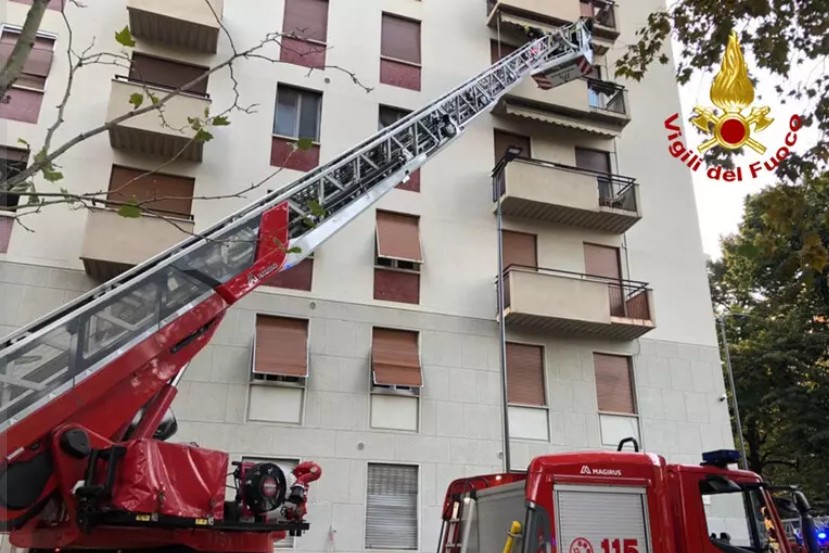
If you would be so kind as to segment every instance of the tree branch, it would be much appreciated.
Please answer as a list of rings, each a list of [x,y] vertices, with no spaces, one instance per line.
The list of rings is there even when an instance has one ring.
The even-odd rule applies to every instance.
[[[35,43],[37,32],[40,27],[42,19],[48,4],[49,0],[33,0],[18,39],[8,59],[0,71],[0,101],[5,101],[8,90],[17,80],[22,72],[26,62]]]

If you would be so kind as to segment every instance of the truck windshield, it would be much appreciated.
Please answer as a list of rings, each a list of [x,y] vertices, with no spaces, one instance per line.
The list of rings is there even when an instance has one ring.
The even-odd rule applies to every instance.
[[[769,515],[762,490],[757,488],[717,493],[703,489],[702,495],[709,539],[718,549],[728,552],[750,551],[766,553],[779,552],[780,548],[773,522]]]

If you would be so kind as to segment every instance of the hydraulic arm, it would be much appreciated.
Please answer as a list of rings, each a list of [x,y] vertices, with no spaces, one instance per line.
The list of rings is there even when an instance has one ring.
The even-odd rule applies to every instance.
[[[233,473],[237,498],[225,498],[228,455],[198,447],[164,442],[174,431],[174,422],[164,419],[175,396],[176,384],[190,360],[208,343],[227,309],[273,273],[290,268],[460,136],[469,124],[529,75],[556,86],[585,75],[592,63],[590,21],[579,21],[536,39],[461,85],[306,175],[5,338],[0,344],[0,441],[6,450],[0,471],[0,522],[12,531],[12,543],[29,548],[146,548],[180,545],[204,551],[271,551],[274,536],[305,531],[305,491],[321,470],[312,463],[296,467],[292,486],[276,464],[239,464]]]

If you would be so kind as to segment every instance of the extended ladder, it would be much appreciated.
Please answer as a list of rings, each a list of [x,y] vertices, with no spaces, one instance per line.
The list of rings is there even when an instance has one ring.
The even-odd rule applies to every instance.
[[[453,141],[478,116],[491,109],[500,98],[529,75],[543,75],[557,86],[580,77],[589,70],[593,60],[587,21],[579,21],[533,41],[446,94],[290,184],[240,210],[196,236],[187,239],[5,338],[0,344],[0,435],[54,398],[70,390],[82,380],[103,369],[164,326],[189,312],[212,295],[215,288],[247,269],[254,262],[262,214],[287,201],[289,208],[289,252],[282,270],[290,268]]]

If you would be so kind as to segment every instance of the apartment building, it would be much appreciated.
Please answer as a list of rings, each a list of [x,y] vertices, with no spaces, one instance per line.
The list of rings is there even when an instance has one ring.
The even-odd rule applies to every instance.
[[[81,192],[107,191],[111,200],[139,198],[159,214],[128,218],[103,205],[79,210],[67,205],[48,206],[18,225],[12,219],[20,200],[15,194],[0,195],[0,331],[5,334],[203,228],[252,200],[281,187],[475,74],[524,43],[523,25],[548,28],[586,16],[597,16],[594,34],[595,68],[588,77],[551,90],[529,78],[446,150],[290,271],[277,275],[229,312],[212,342],[189,366],[174,407],[181,428],[174,439],[226,450],[236,457],[274,460],[286,467],[306,458],[321,463],[325,474],[311,492],[311,532],[279,546],[309,551],[432,550],[436,544],[443,493],[452,478],[501,470],[503,464],[500,329],[505,324],[511,469],[521,470],[535,454],[614,447],[623,437],[636,436],[644,448],[680,462],[698,463],[700,451],[733,445],[727,411],[690,175],[667,154],[661,121],[680,109],[672,64],[654,67],[642,82],[613,82],[613,62],[660,0],[610,4],[600,0],[359,0],[110,0],[65,7],[75,47],[120,51],[113,34],[128,24],[137,44],[126,52],[132,63],[91,65],[79,71],[55,145],[130,110],[130,96],[147,86],[159,93],[180,87],[233,54],[226,30],[239,50],[253,46],[272,31],[301,33],[262,50],[279,63],[243,58],[169,102],[164,123],[153,113],[130,119],[72,148],[60,161],[64,189]],[[68,35],[58,0],[52,0],[23,76],[1,108],[3,172],[19,171],[31,159],[17,138],[38,146],[55,120],[67,77]],[[222,110],[234,103],[234,88],[253,113],[234,112],[207,143],[191,143],[178,130],[194,115]],[[2,0],[0,42],[5,56],[30,6],[25,0]],[[492,178],[494,164],[514,145],[522,154]],[[506,308],[499,314],[495,282],[503,268]],[[503,267],[498,266],[497,206],[502,210]],[[293,151],[298,138],[313,138],[312,148]],[[339,67],[372,89],[369,94]],[[265,184],[239,194],[274,173]]]

